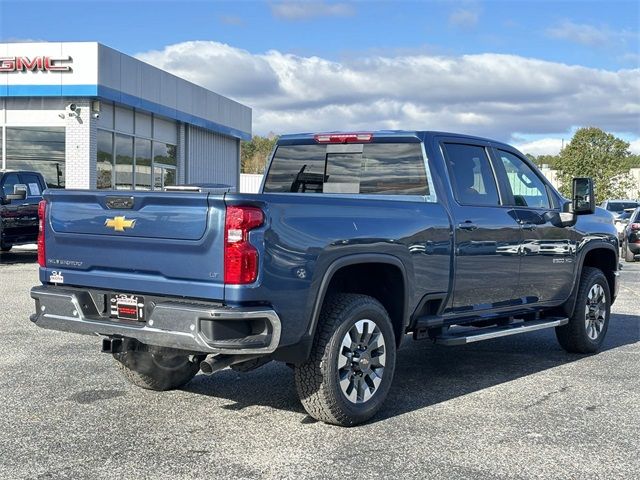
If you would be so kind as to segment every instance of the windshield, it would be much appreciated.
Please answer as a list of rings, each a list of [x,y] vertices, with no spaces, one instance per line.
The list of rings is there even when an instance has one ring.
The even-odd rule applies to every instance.
[[[267,175],[264,187],[264,193],[321,193],[366,194],[429,195],[424,159],[420,143],[373,143],[369,144],[343,144],[329,145],[319,144],[278,146]]]

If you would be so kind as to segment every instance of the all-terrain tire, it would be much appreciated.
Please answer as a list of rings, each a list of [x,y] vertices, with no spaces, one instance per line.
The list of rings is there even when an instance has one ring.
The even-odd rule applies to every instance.
[[[611,298],[607,279],[601,270],[591,267],[583,267],[579,288],[573,313],[569,319],[569,323],[555,329],[557,338],[562,348],[571,353],[595,353],[599,350],[606,335],[610,318]]]
[[[315,419],[331,424],[343,426],[353,426],[368,420],[377,413],[386,398],[392,382],[396,358],[396,342],[392,323],[386,310],[377,300],[369,296],[357,294],[338,294],[327,299],[320,316],[310,356],[304,364],[295,367],[295,381],[298,395],[307,413]],[[347,358],[354,360],[346,362]]]
[[[201,358],[197,358],[191,361],[189,356],[185,355],[175,356],[164,355],[145,351],[131,351],[112,354],[122,375],[133,384],[141,388],[158,391],[163,391],[178,388],[189,382],[198,372]]]

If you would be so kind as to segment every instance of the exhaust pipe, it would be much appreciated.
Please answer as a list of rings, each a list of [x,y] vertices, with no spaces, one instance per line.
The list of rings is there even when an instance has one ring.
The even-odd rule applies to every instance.
[[[200,363],[200,370],[206,375],[211,375],[223,369],[235,364],[248,361],[257,358],[264,356],[262,355],[233,355],[219,354],[217,355],[210,355]]]

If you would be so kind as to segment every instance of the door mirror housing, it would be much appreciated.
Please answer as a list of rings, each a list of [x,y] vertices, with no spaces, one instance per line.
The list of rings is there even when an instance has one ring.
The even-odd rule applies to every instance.
[[[27,186],[23,184],[16,184],[14,187],[14,192],[15,193],[6,195],[6,201],[19,200],[25,200],[27,196]]]
[[[595,211],[595,200],[593,184],[593,180],[588,177],[577,177],[573,179],[572,194],[572,210],[575,215],[580,215],[593,214]]]

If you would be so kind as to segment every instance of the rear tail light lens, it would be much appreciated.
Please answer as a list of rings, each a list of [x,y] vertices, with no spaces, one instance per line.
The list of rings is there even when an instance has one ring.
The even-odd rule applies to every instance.
[[[318,134],[314,135],[314,138],[317,143],[362,143],[371,142],[373,137],[372,133],[341,133],[339,134]]]
[[[633,223],[630,225],[630,229],[633,231],[639,231],[640,229],[640,223]]]
[[[258,250],[248,242],[249,231],[262,225],[264,221],[264,214],[260,208],[247,206],[228,206],[226,210],[225,229],[224,280],[226,284],[247,284],[252,283],[256,280],[258,273]]]
[[[45,230],[46,212],[47,204],[46,200],[41,200],[38,205],[39,230],[38,233],[37,244],[38,262],[41,267],[46,267],[46,260],[45,237]]]

